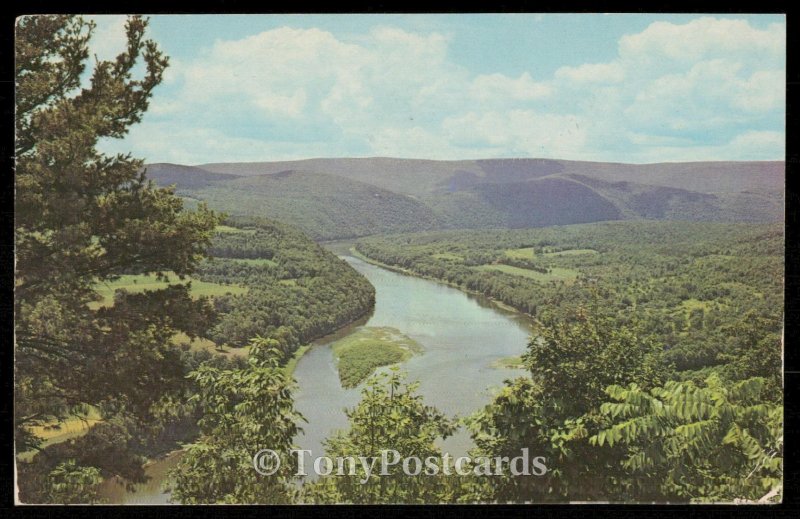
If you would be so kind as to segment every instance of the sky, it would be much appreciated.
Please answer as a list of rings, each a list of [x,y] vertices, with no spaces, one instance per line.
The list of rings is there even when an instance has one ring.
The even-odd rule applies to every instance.
[[[156,88],[146,115],[124,139],[101,141],[100,148],[107,152],[130,152],[148,162],[201,163],[288,160],[321,157],[387,157],[445,159],[528,157],[642,163],[704,160],[783,160],[785,151],[785,78],[786,28],[784,15],[549,14],[395,15],[162,15],[150,17],[149,35],[171,59],[163,83]],[[124,16],[94,16],[97,26],[90,50],[99,59],[111,59],[124,48]]]

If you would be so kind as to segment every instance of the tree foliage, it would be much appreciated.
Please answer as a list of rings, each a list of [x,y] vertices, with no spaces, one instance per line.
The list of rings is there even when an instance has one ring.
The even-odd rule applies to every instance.
[[[358,251],[372,259],[497,299],[540,320],[549,316],[564,322],[575,318],[574,309],[584,305],[592,314],[608,316],[624,326],[635,322],[667,349],[666,355],[679,371],[700,370],[729,363],[738,358],[738,377],[763,376],[772,378],[770,395],[777,396],[781,361],[780,349],[783,300],[783,230],[779,224],[764,225],[641,221],[627,221],[533,229],[431,232],[363,238],[355,244]],[[521,274],[568,268],[579,275],[574,280],[518,275],[493,269],[512,264],[524,269]],[[747,371],[748,366],[761,372]]]
[[[635,384],[609,386],[605,392],[615,401],[602,404],[600,410],[614,424],[588,439],[592,445],[613,447],[615,443],[625,445],[625,451],[618,461],[628,476],[624,483],[636,500],[672,500],[716,502],[756,501],[773,489],[778,496],[782,485],[783,461],[783,407],[762,400],[765,384],[764,378],[752,378],[726,384],[716,375],[711,375],[701,387],[691,382],[668,381],[664,386],[645,391]]]
[[[49,473],[47,480],[47,496],[49,501],[55,503],[69,504],[94,503],[98,501],[97,486],[102,480],[99,469],[92,467],[86,467],[78,466],[73,459],[61,463]]]
[[[204,281],[248,286],[248,293],[240,296],[218,298],[214,300],[221,318],[208,334],[214,342],[236,347],[243,346],[253,337],[259,334],[283,341],[285,353],[290,354],[301,345],[327,334],[367,314],[374,305],[374,287],[347,263],[311,240],[294,227],[265,219],[233,220],[228,222],[237,225],[240,232],[221,232],[214,237],[210,251],[214,258],[200,265],[197,276]]]
[[[189,375],[197,387],[197,393],[190,398],[200,409],[201,417],[198,423],[201,433],[200,439],[187,447],[185,454],[172,474],[173,480],[172,499],[184,504],[217,503],[285,503],[292,501],[296,492],[292,484],[296,468],[296,459],[289,455],[302,418],[293,408],[292,383],[280,366],[281,352],[271,347],[273,342],[262,337],[251,340],[251,348],[247,367],[240,369],[222,369],[203,364]],[[254,469],[253,456],[262,449],[272,449],[281,456],[281,466],[273,476],[262,476]]]
[[[95,149],[99,139],[124,137],[131,125],[140,121],[154,88],[160,83],[168,61],[153,41],[145,38],[147,19],[131,16],[126,24],[127,48],[113,60],[96,62],[90,74],[84,78],[89,42],[95,25],[78,16],[25,16],[16,25],[15,264],[15,436],[17,453],[42,446],[30,428],[57,420],[88,404],[98,407],[107,416],[126,414],[149,421],[151,405],[163,395],[184,385],[179,353],[168,342],[177,329],[193,335],[202,331],[212,314],[207,301],[193,301],[184,286],[128,297],[121,296],[113,308],[94,310],[89,305],[97,299],[96,284],[123,274],[174,271],[179,277],[192,271],[202,258],[219,217],[204,207],[189,213],[170,189],[157,189],[143,176],[142,162],[127,155],[107,156]],[[26,484],[39,479],[20,479],[21,500],[42,493]],[[106,476],[114,473],[109,461],[100,468]],[[63,473],[83,473],[80,467]]]
[[[517,456],[523,447],[546,457],[552,470],[541,478],[498,477],[489,482],[486,491],[494,500],[518,502],[608,499],[618,490],[610,483],[617,475],[602,454],[588,444],[588,436],[602,425],[602,417],[597,414],[597,407],[602,402],[605,387],[618,381],[635,382],[649,388],[660,380],[665,367],[660,346],[642,336],[636,328],[619,326],[611,319],[594,316],[578,309],[574,322],[553,321],[541,324],[533,335],[523,359],[531,375],[507,382],[491,403],[468,420],[479,454],[489,456]]]
[[[388,372],[380,372],[369,379],[362,391],[362,398],[357,406],[347,411],[350,427],[325,441],[326,455],[332,458],[362,457],[380,459],[384,450],[395,450],[401,459],[416,457],[424,461],[427,457],[442,458],[442,451],[433,443],[440,438],[446,438],[454,432],[454,423],[435,408],[426,405],[417,391],[417,384],[405,382],[405,375],[395,367]],[[405,504],[442,502],[448,500],[447,490],[450,485],[443,473],[425,476],[405,474],[398,464],[381,476],[377,467],[369,478],[362,465],[355,463],[353,472],[322,476],[318,482],[308,485],[307,499],[320,503],[341,503],[374,504],[399,503]],[[390,463],[394,458],[394,454],[386,454]]]

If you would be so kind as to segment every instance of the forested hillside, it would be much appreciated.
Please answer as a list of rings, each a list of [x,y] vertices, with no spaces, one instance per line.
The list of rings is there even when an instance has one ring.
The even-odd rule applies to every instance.
[[[198,189],[185,190],[189,195],[235,215],[244,215],[274,218],[289,222],[299,227],[316,239],[347,238],[371,234],[378,230],[389,232],[406,232],[437,228],[437,223],[432,210],[411,197],[359,182],[317,173],[297,171],[285,171],[276,174],[237,178]]]
[[[264,216],[292,222],[317,239],[342,239],[375,234],[445,229],[538,227],[623,219],[651,219],[730,222],[769,222],[783,219],[783,162],[710,162],[638,165],[530,159],[502,159],[467,161],[442,161],[376,158],[372,159],[316,159],[292,162],[212,164],[194,167],[160,164],[149,166],[149,175],[161,185],[176,185],[179,194],[194,202],[207,201],[214,207],[236,215]]]
[[[242,347],[254,336],[282,336],[285,343],[280,346],[289,355],[299,346],[331,332],[365,315],[374,305],[374,289],[367,280],[345,262],[315,243],[297,229],[277,222],[259,219],[231,222],[241,226],[225,228],[214,236],[209,252],[212,257],[199,265],[196,277],[203,281],[244,286],[248,288],[247,294],[216,297],[214,301],[220,315],[218,321],[210,331],[210,337],[216,344]]]
[[[183,166],[175,164],[158,163],[146,165],[146,175],[150,178],[156,180],[159,184],[166,185],[175,185],[177,189],[181,190],[188,189],[198,189],[210,186],[220,182],[237,178],[237,175],[210,172],[200,168],[189,166]]]
[[[783,162],[699,162],[636,164],[589,162],[528,158],[492,159],[448,161],[372,157],[368,158],[315,159],[275,162],[205,164],[198,167],[211,172],[241,175],[260,175],[295,169],[321,172],[374,184],[393,191],[420,195],[441,188],[452,188],[456,178],[461,186],[482,182],[497,183],[521,182],[552,175],[584,175],[611,182],[624,181],[684,189],[704,193],[727,193],[758,189],[777,192],[783,188]]]
[[[783,233],[780,224],[762,225],[673,222],[612,222],[541,229],[422,233],[361,239],[355,248],[375,261],[487,295],[536,316],[536,329],[520,362],[525,375],[507,381],[488,406],[465,419],[477,446],[472,455],[512,456],[525,447],[542,454],[555,468],[541,478],[500,477],[466,479],[453,486],[438,480],[429,485],[436,498],[464,502],[562,502],[566,500],[618,502],[770,502],[782,493],[784,432],[782,419]],[[347,494],[347,484],[330,479],[322,481],[323,496]],[[383,494],[376,492],[361,502],[383,502]],[[404,489],[414,484],[411,480],[394,483]],[[361,406],[369,405],[371,395],[365,391]]]
[[[764,339],[779,344],[783,304],[783,232],[779,224],[763,225],[674,222],[613,222],[523,230],[455,231],[365,238],[356,243],[356,250],[370,258],[488,295],[536,317],[568,320],[577,307],[587,307],[594,314],[610,315],[620,325],[636,321],[656,336],[679,371],[696,370],[723,365],[733,357],[747,327],[757,329]],[[776,348],[768,361],[775,365],[774,377],[779,377],[780,349]]]

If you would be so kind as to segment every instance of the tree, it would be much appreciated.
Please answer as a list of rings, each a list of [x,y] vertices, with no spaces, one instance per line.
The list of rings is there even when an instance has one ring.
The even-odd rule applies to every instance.
[[[146,179],[142,161],[123,154],[106,156],[95,149],[100,138],[120,138],[143,116],[154,88],[160,83],[168,61],[152,40],[144,39],[148,20],[135,16],[127,19],[127,48],[112,61],[97,61],[85,85],[82,79],[94,24],[76,16],[36,16],[21,17],[16,25],[15,318],[15,440],[17,453],[41,447],[40,439],[31,433],[31,426],[55,423],[81,406],[91,405],[100,409],[105,418],[122,414],[149,421],[152,403],[185,385],[179,354],[169,341],[178,329],[192,336],[202,333],[214,313],[206,300],[192,301],[186,285],[172,284],[167,289],[137,294],[118,293],[113,307],[96,308],[96,285],[125,273],[153,273],[166,280],[172,271],[179,279],[191,272],[203,256],[219,217],[202,205],[196,212],[184,211],[182,201],[169,189],[157,189]],[[21,500],[42,495],[28,483],[39,479],[20,478]],[[141,79],[134,76],[138,64],[144,65]]]
[[[707,502],[757,501],[766,495],[779,495],[782,488],[783,460],[783,406],[764,402],[762,394],[766,386],[764,378],[752,378],[733,383],[726,383],[716,375],[711,375],[700,388],[692,382],[667,382],[664,386],[645,391],[635,384],[609,386],[605,392],[615,401],[601,405],[601,412],[612,420],[612,425],[591,437],[589,441],[600,448],[623,444],[626,448],[617,460],[630,476],[622,483],[629,488],[634,500],[662,499]]]
[[[783,382],[782,378],[783,350],[781,331],[782,324],[780,320],[761,317],[749,311],[740,321],[733,324],[727,334],[730,338],[730,342],[719,357],[725,364],[721,372],[730,380],[743,380],[748,378],[757,377],[763,378],[765,382],[763,393],[764,398],[776,403],[782,401],[783,395]]]
[[[59,464],[48,476],[48,485],[47,491],[51,502],[68,504],[91,503],[97,502],[97,486],[102,480],[98,469],[94,467],[81,467],[76,465],[75,460],[69,460]]]
[[[327,457],[357,460],[361,457],[379,460],[385,455],[389,465],[397,456],[401,461],[415,457],[423,462],[430,457],[442,460],[443,453],[434,443],[437,438],[446,438],[455,431],[454,423],[435,408],[425,405],[415,383],[407,383],[403,374],[393,367],[389,373],[381,372],[371,377],[362,391],[362,398],[357,406],[347,411],[351,429],[336,434],[325,442]],[[434,503],[454,500],[457,487],[443,472],[431,475],[406,475],[399,464],[387,469],[387,474],[380,475],[378,467],[368,476],[363,465],[354,461],[352,473],[349,465],[341,473],[335,472],[329,476],[323,476],[315,483],[307,485],[307,499],[319,503],[385,504],[390,503],[414,504],[419,503]],[[418,468],[413,463],[408,466],[412,472]]]
[[[607,452],[599,452],[588,443],[588,437],[606,423],[597,410],[604,399],[604,388],[616,381],[636,382],[647,388],[659,383],[665,368],[660,347],[637,331],[634,326],[621,326],[611,318],[593,316],[579,309],[573,319],[566,322],[554,320],[540,323],[530,341],[527,353],[522,357],[532,376],[508,381],[490,404],[467,420],[477,447],[474,454],[480,456],[517,456],[523,447],[545,457],[551,470],[542,478],[524,478],[505,476],[489,478],[486,493],[493,501],[514,502],[613,499],[618,489],[613,481],[623,475],[621,468],[611,465],[611,455]]]
[[[251,341],[247,368],[241,369],[222,369],[203,364],[189,375],[197,387],[197,393],[190,398],[201,409],[200,428],[202,437],[190,446],[171,475],[174,481],[172,499],[185,504],[228,503],[269,504],[292,503],[297,490],[292,485],[297,464],[296,459],[290,456],[294,438],[300,429],[297,424],[303,417],[293,409],[292,383],[281,366],[282,352],[272,347],[277,341],[270,339],[256,338]],[[281,463],[277,473],[267,476],[260,475],[254,467],[253,457],[263,449],[271,449],[281,457]]]
[[[603,391],[608,385],[622,381],[640,381],[644,384],[657,385],[664,381],[666,364],[663,359],[663,348],[634,325],[623,326],[613,317],[598,315],[596,311],[591,314],[579,307],[571,320],[550,319],[540,322],[528,345],[528,350],[523,358],[531,373],[533,379],[541,385],[544,399],[552,402],[553,408],[559,415],[576,417],[597,406],[604,396]]]

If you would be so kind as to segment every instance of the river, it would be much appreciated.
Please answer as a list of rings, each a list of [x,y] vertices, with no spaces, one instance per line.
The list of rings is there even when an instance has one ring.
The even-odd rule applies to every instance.
[[[376,289],[375,310],[363,326],[396,328],[422,345],[425,351],[402,365],[411,380],[420,382],[419,390],[427,403],[450,415],[465,416],[490,402],[492,388],[501,386],[504,379],[518,375],[521,371],[491,367],[495,360],[523,353],[531,330],[529,320],[517,313],[500,309],[486,298],[470,295],[447,285],[387,270],[346,254],[344,259],[367,278]],[[294,375],[299,385],[295,398],[296,407],[308,420],[303,433],[296,440],[298,447],[312,451],[312,456],[325,454],[321,442],[336,430],[348,427],[344,408],[356,405],[360,398],[360,388],[344,389],[340,385],[333,354],[328,344],[320,344],[310,349],[297,365]],[[441,447],[455,456],[465,454],[472,443],[464,430],[442,442]]]
[[[486,298],[468,294],[443,284],[387,270],[354,257],[339,249],[340,256],[368,279],[376,289],[375,309],[370,316],[316,343],[298,362],[294,374],[299,386],[294,398],[296,407],[307,420],[295,441],[300,448],[311,450],[313,456],[324,455],[323,440],[339,429],[348,427],[344,408],[356,406],[360,398],[360,388],[343,389],[340,384],[330,343],[364,326],[393,327],[420,343],[425,350],[402,365],[410,380],[420,382],[419,390],[426,402],[448,415],[464,416],[479,409],[490,401],[493,389],[501,386],[504,380],[522,374],[519,370],[492,367],[492,363],[500,358],[523,354],[531,329],[530,320],[520,314],[500,308]],[[111,502],[126,504],[162,504],[168,502],[168,495],[160,489],[165,471],[177,462],[174,455],[146,466],[146,473],[154,479],[129,493],[116,483],[101,493]],[[467,433],[463,429],[440,444],[441,448],[455,456],[464,454],[473,445]]]

